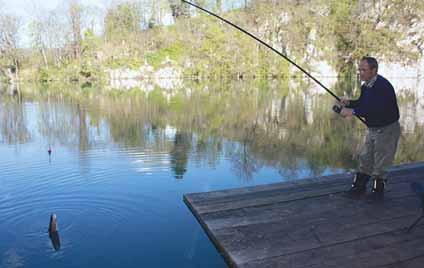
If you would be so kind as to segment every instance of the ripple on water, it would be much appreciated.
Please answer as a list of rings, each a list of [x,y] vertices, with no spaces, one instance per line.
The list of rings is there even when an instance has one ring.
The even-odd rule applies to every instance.
[[[158,152],[143,151],[139,152],[132,152],[128,154],[132,158],[131,162],[137,172],[142,173],[147,175],[154,174],[161,172],[165,172],[171,170],[171,162],[169,152]]]
[[[103,216],[107,216],[109,223],[113,222],[117,224],[124,222],[129,217],[137,213],[138,207],[137,202],[133,197],[120,194],[104,194],[100,192],[88,192],[80,193],[76,191],[65,193],[42,194],[30,195],[25,194],[16,196],[10,195],[6,198],[3,198],[0,207],[0,220],[6,225],[12,225],[18,228],[29,222],[36,215],[49,215],[54,212],[55,213],[63,212],[77,217],[86,212],[92,215]]]
[[[27,256],[40,251],[40,246],[45,248],[45,253],[53,258],[61,258],[63,253],[55,253],[48,239],[47,229],[51,213],[55,213],[58,217],[59,229],[62,249],[69,249],[85,238],[98,235],[98,226],[102,226],[111,233],[136,217],[140,217],[153,212],[143,203],[155,196],[147,196],[146,189],[131,188],[122,181],[122,172],[130,167],[132,172],[140,168],[145,168],[153,172],[168,170],[170,165],[169,157],[167,152],[154,153],[137,148],[123,149],[114,147],[112,151],[98,150],[90,150],[83,154],[78,154],[78,158],[58,157],[53,156],[50,162],[44,158],[25,159],[20,166],[13,159],[0,164],[0,218],[1,228],[9,231],[10,235],[15,238],[17,247],[24,247]],[[121,161],[125,159],[131,161]]]
[[[4,163],[0,167],[0,216],[1,228],[10,232],[11,236],[15,237],[17,241],[26,241],[24,246],[26,251],[25,256],[40,251],[40,241],[48,241],[45,245],[46,254],[50,254],[55,258],[61,258],[61,253],[55,253],[49,241],[47,231],[49,220],[51,212],[57,214],[58,218],[62,249],[70,248],[74,239],[82,239],[97,232],[98,221],[107,226],[107,230],[115,230],[138,214],[143,207],[140,203],[144,199],[127,193],[114,187],[114,181],[121,174],[120,169],[101,166],[96,164],[84,174],[79,170],[63,161],[56,161],[53,166],[47,162],[36,159],[22,167],[15,167],[11,161]],[[97,152],[89,155],[91,162],[95,157],[101,158]]]
[[[113,231],[119,228],[140,212],[139,211],[141,206],[139,202],[130,196],[88,192],[84,193],[73,192],[64,194],[40,195],[22,198],[23,196],[4,198],[0,206],[0,220],[2,228],[10,231],[13,236],[18,238],[17,241],[23,241],[26,251],[26,255],[40,251],[40,241],[45,241],[48,237],[47,231],[51,212],[55,213],[58,217],[59,232],[61,240],[61,248],[65,250],[72,247],[74,239],[79,241],[95,235],[99,226],[107,226],[107,230]],[[55,258],[59,258],[62,256],[54,252],[50,243],[43,245],[47,254],[54,254]]]

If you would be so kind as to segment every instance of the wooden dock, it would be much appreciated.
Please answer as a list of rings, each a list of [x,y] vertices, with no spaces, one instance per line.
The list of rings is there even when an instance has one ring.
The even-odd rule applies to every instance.
[[[352,174],[343,174],[302,180],[294,182],[282,183],[220,191],[188,194],[184,196],[184,200],[230,267],[288,267],[292,268],[303,267],[357,267],[424,268],[424,219],[409,234],[406,229],[423,213],[419,197],[411,190],[410,183],[415,182],[424,182],[424,162],[399,166],[392,169],[383,201],[370,200],[366,196],[356,200],[347,198],[342,194],[350,185]]]

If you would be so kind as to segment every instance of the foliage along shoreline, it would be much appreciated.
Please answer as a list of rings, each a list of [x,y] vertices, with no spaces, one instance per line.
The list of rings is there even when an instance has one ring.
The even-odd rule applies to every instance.
[[[69,0],[63,13],[69,19],[64,22],[59,21],[58,14],[52,13],[45,18],[34,19],[31,23],[32,48],[20,49],[17,44],[19,25],[17,17],[0,12],[0,27],[4,34],[0,42],[0,76],[7,80],[35,81],[43,83],[60,82],[70,82],[103,84],[114,78],[117,73],[137,79],[152,79],[165,68],[165,75],[200,79],[205,78],[218,79],[223,77],[236,78],[284,78],[299,74],[286,61],[243,34],[209,16],[195,11],[187,12],[187,6],[169,1],[169,6],[163,10],[172,13],[173,23],[169,25],[162,24],[152,8],[150,19],[146,22],[142,1],[124,2],[107,7],[102,34],[95,34],[94,27],[82,27],[86,7],[76,0]],[[353,81],[357,61],[365,54],[371,54],[387,62],[416,63],[424,53],[424,35],[423,31],[424,3],[418,0],[403,1],[385,0],[378,3],[365,3],[361,1],[325,1],[321,0],[289,1],[252,1],[246,1],[243,8],[222,11],[223,1],[198,1],[241,27],[249,30],[308,70],[319,73],[320,63],[325,62],[343,80]],[[141,21],[145,21],[145,26],[141,27]]]

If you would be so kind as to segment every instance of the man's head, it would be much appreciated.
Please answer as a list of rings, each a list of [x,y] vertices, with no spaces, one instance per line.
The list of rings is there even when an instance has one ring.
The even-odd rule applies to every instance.
[[[378,68],[378,63],[376,59],[375,58],[366,56],[361,59],[359,66],[359,70],[360,78],[361,80],[366,82],[371,80],[376,74],[377,76]]]

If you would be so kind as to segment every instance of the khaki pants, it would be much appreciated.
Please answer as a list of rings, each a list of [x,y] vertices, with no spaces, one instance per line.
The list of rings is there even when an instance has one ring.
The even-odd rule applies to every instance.
[[[399,122],[396,122],[387,126],[379,128],[369,128],[364,144],[359,155],[359,171],[366,174],[385,179],[387,175],[387,170],[392,165],[395,155],[400,135],[400,126]]]

